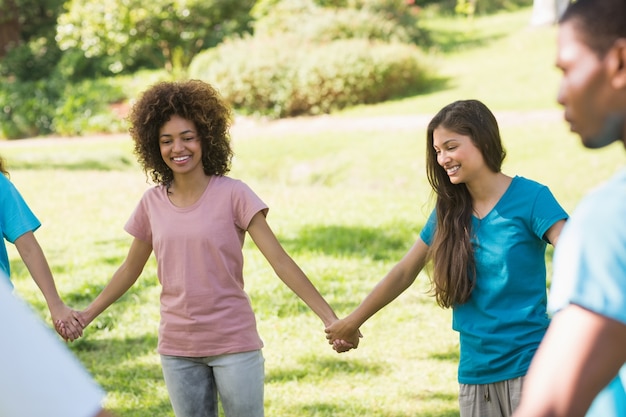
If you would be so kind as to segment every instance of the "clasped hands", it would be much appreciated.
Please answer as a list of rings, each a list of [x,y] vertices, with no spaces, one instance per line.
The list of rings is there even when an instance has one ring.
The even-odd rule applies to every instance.
[[[67,307],[67,310],[60,316],[54,314],[52,318],[55,330],[67,342],[72,342],[83,335],[83,330],[86,326],[88,322],[84,317],[82,312],[77,311]]]
[[[82,312],[76,311],[66,306],[62,311],[53,313],[53,321],[55,329],[60,336],[67,342],[72,342],[83,335],[83,330],[89,322]],[[337,320],[325,328],[327,342],[332,345],[333,349],[339,353],[342,353],[357,348],[360,340],[363,336],[358,329],[354,330],[347,324],[345,320]]]
[[[347,323],[345,319],[337,320],[326,327],[325,331],[328,342],[337,353],[342,353],[357,348],[360,340],[363,336],[359,330],[354,328]]]

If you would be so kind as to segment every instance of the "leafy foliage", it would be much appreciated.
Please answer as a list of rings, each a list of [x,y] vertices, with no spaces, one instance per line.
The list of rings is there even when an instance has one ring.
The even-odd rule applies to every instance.
[[[418,11],[416,7],[409,5],[404,0],[376,0],[338,1],[331,7],[321,7],[313,0],[291,0],[273,1],[263,0],[258,2],[252,12],[255,17],[254,26],[256,36],[292,35],[307,41],[320,42],[348,38],[362,38],[411,43],[418,43],[425,38],[425,34],[418,26]]]
[[[414,44],[422,37],[414,9],[401,0],[362,0],[336,3],[328,7],[321,7],[313,0],[259,1],[252,12],[256,19],[254,35],[228,41],[211,50],[204,51],[190,64],[189,77],[203,79],[216,85],[235,108],[246,113],[256,113],[278,117],[325,113],[351,105],[383,101],[390,98],[419,91],[425,80],[425,57]]]
[[[6,54],[0,61],[0,76],[11,76],[19,80],[30,81],[41,79],[47,77],[60,58],[60,51],[57,46],[54,38],[55,32],[56,18],[62,9],[63,0],[47,0],[43,1],[31,0],[14,0],[10,2],[0,1],[0,24],[18,32],[17,37],[21,40],[15,44],[7,45],[0,45],[6,49]]]
[[[303,43],[293,38],[285,37],[264,38],[257,37],[231,41],[198,55],[189,68],[189,77],[202,79],[218,87],[222,95],[237,109],[245,113],[255,113],[277,117],[327,113],[350,105],[379,102],[400,95],[414,93],[424,86],[427,75],[425,69],[425,59],[417,47],[408,44],[375,42],[364,39],[346,39],[323,44]]]
[[[51,115],[54,111],[54,104],[58,96],[55,88],[50,84],[44,81],[27,81],[19,83],[5,83],[0,90],[0,132],[0,137],[17,138],[47,134],[52,131],[52,120]]]
[[[253,4],[253,0],[232,1],[228,0],[157,0],[147,3],[140,0],[114,0],[103,2],[96,0],[70,0],[67,5],[68,11],[60,16],[57,31],[57,38],[62,49],[78,48],[83,51],[86,57],[115,57],[109,68],[114,73],[118,73],[127,68],[135,68],[146,58],[153,68],[165,66],[169,70],[185,68],[195,54],[202,49],[216,45],[227,35],[246,31],[250,18],[248,13]]]
[[[108,110],[108,104],[118,101],[123,95],[122,88],[108,79],[88,80],[74,84],[68,84],[57,78],[46,80],[5,83],[0,90],[0,123],[0,137],[11,138],[33,137],[55,133],[65,135],[79,135],[100,132],[112,132],[121,130],[122,121]]]

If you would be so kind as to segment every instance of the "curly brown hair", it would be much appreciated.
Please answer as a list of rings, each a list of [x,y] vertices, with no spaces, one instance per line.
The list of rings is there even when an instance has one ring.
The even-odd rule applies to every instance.
[[[217,90],[207,83],[197,80],[174,82],[161,82],[152,86],[144,92],[132,108],[128,118],[131,126],[129,132],[135,143],[134,152],[145,173],[157,184],[169,186],[173,179],[173,174],[162,158],[159,143],[159,132],[162,126],[175,115],[193,122],[202,144],[202,162],[205,174],[221,176],[229,172],[233,155],[231,147],[229,130],[232,118],[231,109],[226,104]]]

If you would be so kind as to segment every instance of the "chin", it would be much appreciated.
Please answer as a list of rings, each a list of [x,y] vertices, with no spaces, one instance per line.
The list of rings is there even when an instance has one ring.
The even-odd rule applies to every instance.
[[[591,149],[595,149],[604,147],[616,141],[623,139],[624,134],[624,130],[626,126],[626,116],[619,114],[610,114],[605,120],[599,131],[593,134],[580,134],[584,146]]]

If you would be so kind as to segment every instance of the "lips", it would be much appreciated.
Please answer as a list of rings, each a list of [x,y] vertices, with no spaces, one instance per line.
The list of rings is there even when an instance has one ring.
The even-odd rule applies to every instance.
[[[446,173],[450,176],[454,175],[460,168],[459,164],[454,166],[445,168]]]
[[[192,158],[189,156],[181,156],[179,157],[173,157],[172,160],[177,163],[182,163]]]

